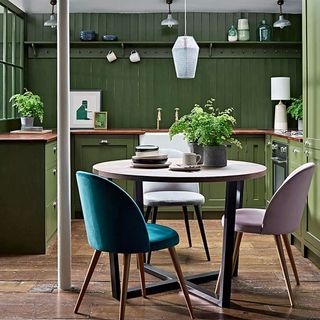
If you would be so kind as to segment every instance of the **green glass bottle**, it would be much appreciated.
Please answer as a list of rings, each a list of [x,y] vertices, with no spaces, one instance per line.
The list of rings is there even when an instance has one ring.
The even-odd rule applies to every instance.
[[[270,25],[266,24],[266,21],[264,20],[262,20],[259,26],[258,31],[258,35],[259,41],[271,41],[271,29]]]
[[[238,40],[238,35],[237,30],[234,26],[233,24],[229,29],[228,32],[228,41],[230,42],[234,42]]]

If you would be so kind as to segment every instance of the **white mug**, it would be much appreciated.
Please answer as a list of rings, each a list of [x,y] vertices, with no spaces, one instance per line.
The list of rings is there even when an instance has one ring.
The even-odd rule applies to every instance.
[[[194,166],[198,164],[201,159],[201,155],[200,154],[192,153],[183,153],[182,161],[182,165],[185,166]]]
[[[131,62],[135,63],[140,61],[140,57],[139,53],[135,50],[133,50],[130,55],[129,58]]]
[[[106,56],[107,59],[110,63],[116,60],[117,58],[117,57],[113,51],[109,51]]]

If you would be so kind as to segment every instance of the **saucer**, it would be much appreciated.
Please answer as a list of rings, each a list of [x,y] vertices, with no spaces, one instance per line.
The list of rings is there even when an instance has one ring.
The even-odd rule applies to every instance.
[[[201,170],[201,167],[203,166],[199,165],[184,166],[181,164],[173,164],[175,165],[170,165],[169,169],[173,171],[197,171]]]

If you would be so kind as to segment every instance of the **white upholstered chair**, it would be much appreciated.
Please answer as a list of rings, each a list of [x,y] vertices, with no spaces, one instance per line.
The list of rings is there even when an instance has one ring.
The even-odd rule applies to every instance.
[[[210,256],[208,247],[202,218],[201,207],[204,204],[205,200],[204,196],[199,191],[199,183],[172,183],[150,182],[143,182],[144,204],[147,208],[145,218],[147,223],[151,212],[151,223],[156,223],[158,210],[159,207],[182,206],[184,217],[188,240],[189,246],[192,247],[191,235],[190,231],[187,206],[193,206],[195,211],[204,247],[207,259],[210,261]],[[160,153],[167,153],[169,158],[181,158],[183,153],[181,151],[173,149],[161,149]],[[150,253],[146,262],[150,263]]]

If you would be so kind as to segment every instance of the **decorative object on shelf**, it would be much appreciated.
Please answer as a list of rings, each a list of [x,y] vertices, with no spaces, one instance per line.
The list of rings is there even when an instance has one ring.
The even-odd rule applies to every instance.
[[[129,58],[129,60],[133,63],[141,62],[140,61],[141,59],[139,54],[138,51],[134,50],[132,51],[131,52]]]
[[[107,112],[94,112],[94,129],[107,129]]]
[[[289,114],[296,120],[298,120],[298,130],[301,131],[303,130],[303,103],[302,96],[298,97],[300,98],[291,98],[292,102],[290,106],[288,107],[287,112]]]
[[[57,3],[57,0],[51,0],[50,2],[52,9],[51,14],[49,20],[48,20],[44,22],[44,26],[48,27],[52,27],[50,28],[55,29],[57,26],[57,18],[54,12],[54,7]]]
[[[160,128],[160,121],[162,120],[161,118],[161,114],[162,108],[159,108],[158,106],[157,111],[157,130],[161,129]]]
[[[111,63],[116,60],[117,60],[117,57],[115,53],[111,50],[107,53],[106,57],[109,63]]]
[[[179,119],[179,112],[180,108],[175,108],[175,121],[178,121]]]
[[[265,20],[262,20],[258,28],[258,35],[259,41],[271,41],[271,26],[267,24]]]
[[[44,106],[39,95],[34,94],[26,89],[23,94],[15,94],[10,98],[9,102],[12,102],[12,106],[16,108],[21,116],[21,128],[28,127],[33,127],[34,118],[38,118],[42,124],[44,111]]]
[[[282,5],[284,4],[284,0],[278,0],[277,3],[280,7],[280,13],[279,18],[275,23],[274,21],[273,27],[277,27],[283,29],[284,27],[291,26],[291,22],[288,20],[284,18],[282,10]]]
[[[95,31],[81,31],[80,34],[80,40],[85,41],[95,41],[96,39],[96,35]]]
[[[229,29],[228,32],[228,41],[231,42],[236,42],[238,39],[238,34],[237,30],[234,26],[233,24]]]
[[[274,129],[277,130],[286,130],[288,129],[287,120],[287,116],[286,107],[282,102],[282,100],[290,100],[290,78],[288,77],[272,77],[271,80],[271,100],[280,100],[278,104],[275,107]]]
[[[184,36],[179,36],[176,41],[172,49],[172,52],[177,78],[184,79],[192,79],[195,77],[198,59],[199,51],[199,47],[195,40],[192,36],[187,36],[186,28],[187,24],[186,4],[186,0],[185,1],[185,29]]]
[[[179,24],[179,22],[172,17],[171,6],[171,5],[173,1],[171,0],[166,0],[166,2],[168,5],[169,6],[169,10],[167,18],[161,21],[161,25],[164,26],[168,26],[170,28]]]
[[[113,35],[105,34],[107,35],[103,35],[102,38],[103,41],[116,41],[118,40],[118,36],[117,35]]]
[[[74,90],[70,92],[70,128],[94,128],[94,112],[100,112],[101,104],[101,90]]]
[[[250,35],[248,19],[238,19],[238,40],[241,41],[249,41],[250,39]]]

